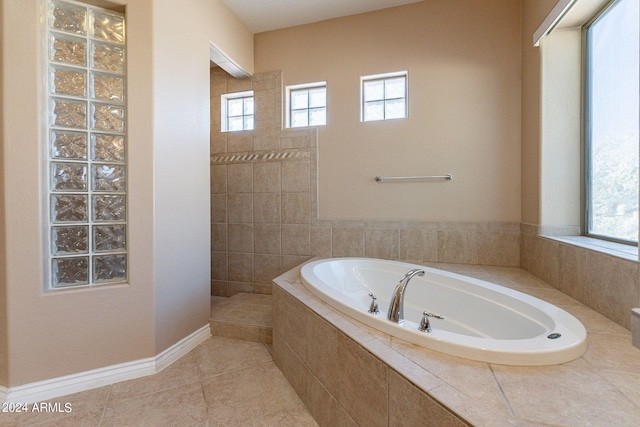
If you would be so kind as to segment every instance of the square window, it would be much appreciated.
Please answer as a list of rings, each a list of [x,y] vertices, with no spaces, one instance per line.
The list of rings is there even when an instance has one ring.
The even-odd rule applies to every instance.
[[[407,101],[407,71],[402,72],[380,75],[369,76],[361,78],[361,121],[373,121],[405,118],[408,116]]]
[[[326,93],[326,82],[321,82],[317,83],[292,86],[287,87],[287,98],[288,104],[287,127],[294,128],[298,127],[321,126],[326,125],[326,108],[327,104]]]
[[[253,130],[254,126],[254,100],[253,91],[242,92],[230,94],[221,95],[221,132],[227,132]]]

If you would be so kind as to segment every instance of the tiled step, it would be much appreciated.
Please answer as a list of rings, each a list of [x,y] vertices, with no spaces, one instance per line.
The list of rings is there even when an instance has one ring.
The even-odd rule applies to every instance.
[[[212,335],[268,344],[272,344],[272,296],[263,294],[239,293],[228,298],[212,297],[210,326]]]

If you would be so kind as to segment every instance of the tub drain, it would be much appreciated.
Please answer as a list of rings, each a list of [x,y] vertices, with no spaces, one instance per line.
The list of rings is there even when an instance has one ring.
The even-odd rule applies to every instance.
[[[552,333],[547,336],[548,339],[557,339],[561,337],[561,334],[559,333]]]

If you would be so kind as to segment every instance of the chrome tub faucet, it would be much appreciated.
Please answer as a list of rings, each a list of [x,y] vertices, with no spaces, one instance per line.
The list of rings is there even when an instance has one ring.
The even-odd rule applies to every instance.
[[[403,322],[404,318],[404,295],[406,287],[411,279],[416,275],[424,276],[425,271],[420,269],[412,269],[404,275],[396,287],[390,302],[387,318],[391,321],[397,323]]]

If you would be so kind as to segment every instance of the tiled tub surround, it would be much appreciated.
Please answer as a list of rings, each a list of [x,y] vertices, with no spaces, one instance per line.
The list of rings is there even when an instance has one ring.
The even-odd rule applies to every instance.
[[[521,246],[521,267],[573,298],[590,307],[627,329],[631,329],[632,309],[640,306],[640,265],[638,261],[580,246],[573,242],[540,236],[539,227],[522,223]]]
[[[211,70],[211,174],[212,296],[231,296],[239,292],[271,293],[271,279],[313,256],[329,257],[362,256],[398,260],[512,266],[520,266],[520,225],[516,223],[444,223],[426,222],[317,220],[317,132],[316,128],[282,129],[282,72],[274,72],[254,75],[251,79],[236,80],[217,67]],[[255,130],[242,132],[220,132],[220,94],[253,89],[255,100]]]
[[[525,425],[601,425],[636,426],[640,415],[640,350],[632,346],[629,331],[520,268],[441,264],[426,264],[510,287],[558,305],[578,318],[587,327],[589,347],[584,356],[567,364],[539,367],[519,367],[488,364],[445,355],[413,345],[372,329],[339,313],[306,291],[299,280],[299,266],[274,279],[274,359],[320,425],[454,425],[502,426]]]

